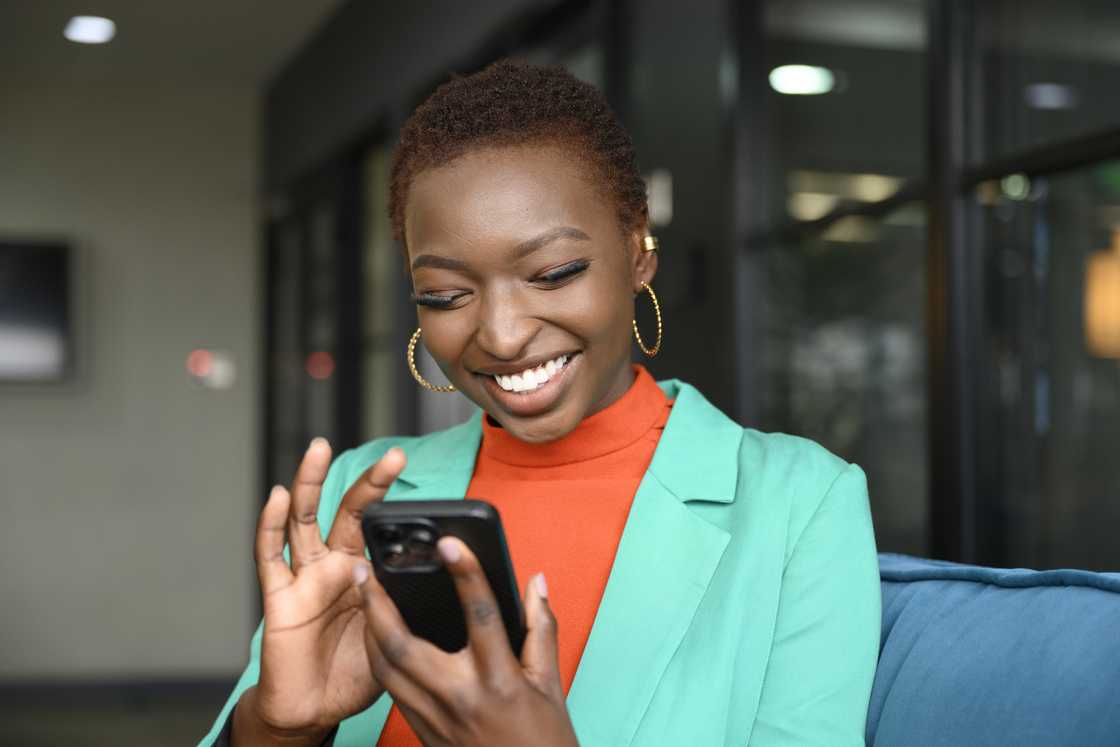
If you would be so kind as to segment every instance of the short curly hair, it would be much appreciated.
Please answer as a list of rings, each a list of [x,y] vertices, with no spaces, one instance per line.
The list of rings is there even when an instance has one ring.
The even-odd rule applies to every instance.
[[[578,149],[576,156],[596,167],[598,182],[616,204],[620,226],[626,232],[640,228],[647,220],[646,191],[631,138],[596,87],[578,79],[560,66],[538,66],[503,59],[469,76],[456,76],[440,86],[419,106],[403,126],[393,154],[390,178],[389,210],[394,238],[404,243],[404,214],[412,179],[425,170],[445,165],[474,149],[529,144],[557,144]]]

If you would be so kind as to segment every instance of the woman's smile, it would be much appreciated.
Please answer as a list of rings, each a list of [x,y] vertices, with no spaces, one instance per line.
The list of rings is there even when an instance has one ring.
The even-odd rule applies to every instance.
[[[578,375],[582,356],[577,352],[565,354],[548,359],[545,363],[526,366],[502,366],[493,368],[494,373],[477,372],[476,376],[480,378],[486,391],[498,407],[512,415],[530,417],[555,409],[571,387],[572,378]]]

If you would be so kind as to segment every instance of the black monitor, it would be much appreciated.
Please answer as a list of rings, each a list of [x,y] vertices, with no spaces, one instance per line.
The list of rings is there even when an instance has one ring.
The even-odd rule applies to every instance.
[[[64,381],[72,370],[72,326],[71,277],[73,260],[71,246],[63,241],[0,238],[0,383],[8,382],[47,383]]]

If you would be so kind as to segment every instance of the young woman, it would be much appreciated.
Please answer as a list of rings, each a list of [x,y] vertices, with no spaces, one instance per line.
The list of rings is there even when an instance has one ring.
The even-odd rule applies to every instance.
[[[261,515],[255,546],[265,619],[252,644],[249,664],[205,744],[348,745],[829,745],[860,745],[879,644],[880,598],[876,552],[863,473],[808,440],[742,429],[680,380],[657,383],[632,360],[631,338],[650,356],[661,345],[661,323],[642,334],[633,320],[636,301],[656,304],[657,243],[648,233],[645,193],[630,140],[597,90],[560,70],[504,62],[441,86],[405,123],[394,159],[390,211],[395,233],[405,248],[420,321],[407,357],[420,386],[465,393],[481,410],[463,425],[422,437],[377,440],[332,459],[323,439],[312,441],[290,489],[275,487]],[[444,538],[438,547],[468,613],[469,646],[450,655],[411,635],[366,561],[358,517],[370,501],[468,496],[493,502],[503,516],[517,577],[524,580],[528,637],[520,660],[514,657],[478,561],[461,542]],[[413,348],[422,340],[451,385],[431,385],[412,366]]]

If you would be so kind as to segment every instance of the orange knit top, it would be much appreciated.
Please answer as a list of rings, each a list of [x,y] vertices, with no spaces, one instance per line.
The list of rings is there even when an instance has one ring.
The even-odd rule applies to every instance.
[[[635,382],[620,399],[581,422],[571,433],[553,443],[535,444],[520,442],[487,417],[483,417],[483,437],[467,496],[490,501],[501,515],[516,576],[522,587],[534,573],[544,572],[549,588],[549,601],[558,623],[559,669],[565,692],[569,690],[601,600],[633,498],[653,455],[672,405],[645,368],[635,366]],[[398,709],[393,706],[378,743],[379,747],[419,747],[420,742]]]

